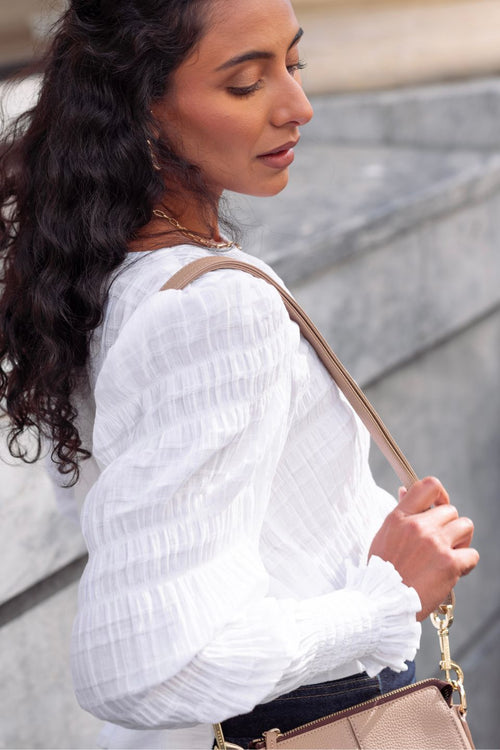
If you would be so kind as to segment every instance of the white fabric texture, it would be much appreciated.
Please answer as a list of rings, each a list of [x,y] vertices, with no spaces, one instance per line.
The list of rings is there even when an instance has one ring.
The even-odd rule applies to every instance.
[[[79,607],[72,640],[72,668],[77,698],[85,710],[127,729],[106,730],[102,738],[106,747],[171,747],[174,736],[178,747],[211,747],[210,731],[202,726],[251,710],[254,706],[302,685],[366,670],[372,676],[387,666],[401,671],[418,650],[421,629],[414,616],[421,606],[417,593],[403,584],[392,565],[373,556],[367,564],[368,546],[395,501],[374,483],[368,464],[368,434],[286,312],[278,292],[265,282],[239,271],[223,270],[207,274],[182,291],[157,291],[176,270],[208,251],[187,245],[129,257],[112,284],[103,324],[94,336],[90,376],[96,404],[92,447],[98,476],[85,501],[80,520],[90,557],[79,588]],[[263,262],[234,249],[229,254],[272,272]],[[94,406],[87,402],[87,419]]]

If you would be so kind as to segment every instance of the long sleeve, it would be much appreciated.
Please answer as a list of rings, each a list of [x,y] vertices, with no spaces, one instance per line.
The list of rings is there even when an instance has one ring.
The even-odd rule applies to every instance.
[[[238,272],[224,271],[204,276],[185,290],[153,294],[129,318],[104,360],[95,388],[96,412],[93,449],[102,472],[85,501],[81,522],[90,557],[80,585],[78,614],[73,633],[72,666],[77,697],[82,706],[99,717],[131,728],[176,727],[221,720],[241,713],[320,674],[357,660],[374,674],[385,666],[404,669],[404,659],[413,657],[420,637],[414,613],[421,607],[415,592],[403,585],[393,566],[373,557],[368,565],[348,570],[345,589],[306,599],[269,597],[269,576],[259,550],[261,529],[270,498],[274,473],[286,442],[298,387],[300,331],[289,319],[277,292],[264,282]]]

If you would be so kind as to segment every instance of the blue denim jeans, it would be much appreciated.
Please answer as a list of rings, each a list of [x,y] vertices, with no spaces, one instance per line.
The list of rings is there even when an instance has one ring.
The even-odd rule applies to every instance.
[[[387,668],[382,671],[377,677],[371,678],[365,673],[356,674],[343,679],[329,682],[303,686],[268,703],[259,705],[251,712],[225,721],[222,725],[226,740],[246,749],[252,740],[261,737],[264,731],[277,727],[283,732],[287,731],[324,716],[347,708],[409,684],[415,681],[415,666],[413,662],[408,662],[408,672],[397,673]]]

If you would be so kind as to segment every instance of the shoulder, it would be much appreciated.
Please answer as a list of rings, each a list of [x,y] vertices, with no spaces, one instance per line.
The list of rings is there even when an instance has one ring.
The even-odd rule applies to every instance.
[[[211,256],[204,248],[191,245],[182,245],[163,249],[147,253],[130,253],[124,262],[115,273],[110,288],[110,299],[115,303],[119,300],[127,300],[132,303],[138,304],[142,299],[159,290],[174,274],[193,261]],[[271,267],[263,260],[236,249],[223,255],[234,260],[239,260],[254,266],[268,274],[272,279],[285,288],[284,283]],[[250,278],[248,274],[243,274],[244,283],[248,283]],[[230,271],[229,273],[241,274],[241,272]]]
[[[94,447],[102,458],[111,454],[109,435],[121,445],[122,438],[127,442],[137,431],[147,415],[154,414],[154,419],[175,424],[198,422],[208,413],[212,415],[227,407],[235,424],[242,425],[252,408],[260,413],[272,394],[279,392],[279,398],[289,409],[289,393],[295,379],[295,364],[300,343],[300,333],[297,325],[291,321],[277,288],[242,271],[224,269],[205,274],[181,290],[160,291],[157,278],[154,290],[145,296],[125,321],[104,355],[95,380],[97,412]]]
[[[190,246],[180,246],[150,253],[137,259],[131,258],[116,276],[111,287],[104,322],[104,349],[109,349],[119,338],[137,335],[139,329],[143,336],[154,327],[174,329],[182,328],[191,330],[192,336],[196,337],[196,330],[208,323],[213,330],[221,327],[230,328],[239,325],[260,327],[291,324],[278,291],[269,283],[241,270],[222,269],[204,274],[184,289],[160,291],[161,287],[178,271],[192,261],[207,255],[203,249]],[[267,264],[240,251],[234,251],[230,256],[256,266],[267,273],[283,286],[282,282]]]
[[[116,343],[121,339],[125,347],[130,339],[163,349],[195,346],[198,355],[203,348],[229,349],[281,341],[282,346],[296,338],[295,327],[291,322],[278,291],[266,281],[239,270],[221,269],[203,275],[181,290],[155,291],[140,304],[124,325]]]

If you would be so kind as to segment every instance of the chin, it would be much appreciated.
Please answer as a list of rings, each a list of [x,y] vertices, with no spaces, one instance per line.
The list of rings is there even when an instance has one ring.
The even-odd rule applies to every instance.
[[[272,197],[278,194],[284,190],[288,184],[289,179],[288,168],[282,172],[278,174],[271,180],[252,186],[244,187],[240,188],[232,191],[256,197]]]

